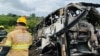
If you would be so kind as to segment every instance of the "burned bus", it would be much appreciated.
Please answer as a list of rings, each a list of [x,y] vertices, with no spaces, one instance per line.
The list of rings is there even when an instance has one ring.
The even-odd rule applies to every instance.
[[[50,14],[46,17],[37,25],[35,29],[35,33],[34,35],[36,42],[35,40],[34,44],[32,44],[36,46],[38,51],[40,51],[39,55],[42,56],[79,56],[84,55],[82,56],[87,55],[99,55],[99,52],[96,50],[99,48],[98,43],[98,38],[95,33],[96,29],[100,27],[100,14],[98,10],[96,9],[100,7],[100,4],[96,4],[90,3],[81,2],[79,3],[71,3],[66,6],[62,8],[58,9]]]

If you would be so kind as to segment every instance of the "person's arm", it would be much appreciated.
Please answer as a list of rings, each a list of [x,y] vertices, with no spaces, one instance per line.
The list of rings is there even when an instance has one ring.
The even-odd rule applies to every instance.
[[[29,49],[33,48],[32,47],[33,39],[31,35],[30,36],[30,40],[29,45],[30,43]]]
[[[8,33],[4,46],[9,46],[9,48],[12,44],[12,33]]]
[[[30,45],[32,45],[33,39],[31,35],[30,38]]]

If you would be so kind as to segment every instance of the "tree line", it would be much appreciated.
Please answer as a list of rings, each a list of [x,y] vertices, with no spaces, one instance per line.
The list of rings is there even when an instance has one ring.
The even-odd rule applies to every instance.
[[[2,25],[7,29],[9,30],[7,31],[11,31],[14,27],[16,23],[16,21],[20,16],[19,15],[8,13],[10,14],[4,15],[0,15],[0,25]],[[28,20],[27,25],[27,26],[30,30],[32,32],[33,31],[35,26],[40,22],[42,17],[38,17],[34,15],[36,14],[32,14],[29,16],[27,16],[27,22]]]

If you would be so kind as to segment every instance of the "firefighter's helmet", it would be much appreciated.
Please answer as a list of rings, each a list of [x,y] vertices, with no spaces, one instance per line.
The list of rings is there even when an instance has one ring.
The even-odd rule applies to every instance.
[[[23,24],[27,24],[27,21],[25,16],[21,16],[21,17],[17,19],[17,23],[20,22],[25,23]]]
[[[3,24],[2,26],[1,24],[0,28],[4,28]]]

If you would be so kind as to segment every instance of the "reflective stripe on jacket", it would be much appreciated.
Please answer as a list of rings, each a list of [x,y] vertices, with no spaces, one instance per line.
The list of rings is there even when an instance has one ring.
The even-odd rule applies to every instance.
[[[12,49],[20,50],[23,49],[28,49],[30,45],[28,44],[19,44],[15,45],[12,45]]]

